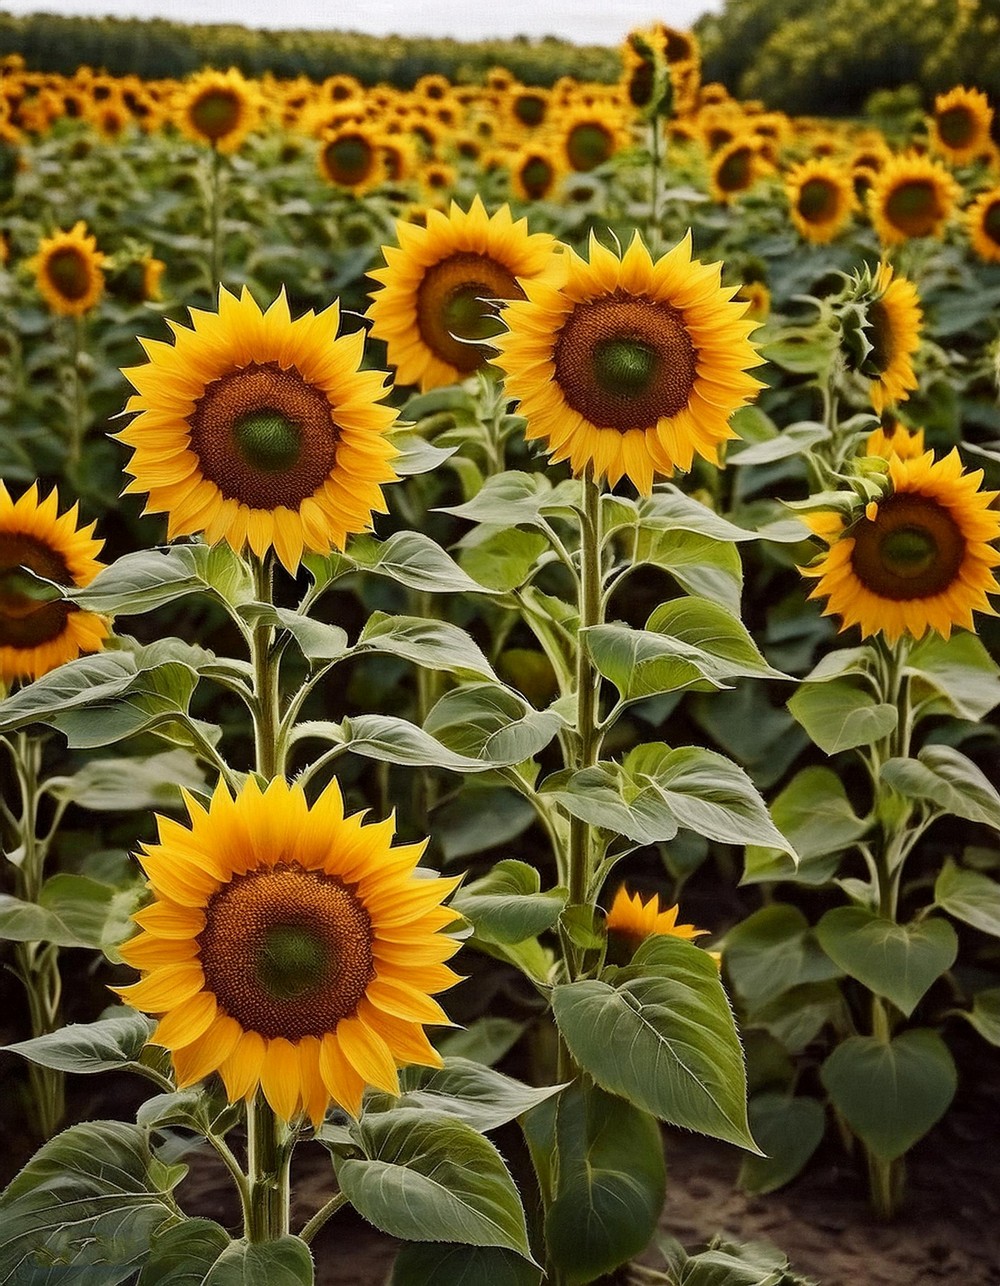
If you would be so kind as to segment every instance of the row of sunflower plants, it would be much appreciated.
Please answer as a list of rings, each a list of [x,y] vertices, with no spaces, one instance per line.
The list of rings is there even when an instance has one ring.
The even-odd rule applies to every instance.
[[[715,960],[692,943],[698,931],[622,892],[606,917],[596,905],[617,863],[637,845],[673,838],[682,827],[725,843],[773,845],[795,858],[746,773],[715,751],[643,741],[613,756],[622,713],[641,701],[695,686],[718,690],[740,675],[777,679],[739,620],[732,542],[757,539],[672,488],[654,494],[652,477],[717,451],[731,411],[754,395],[752,323],[685,241],[655,262],[637,237],[621,258],[592,242],[588,261],[479,206],[409,233],[397,272],[391,254],[371,316],[393,352],[399,313],[381,302],[423,260],[422,307],[441,311],[427,347],[435,357],[465,339],[459,360],[496,321],[478,300],[516,285],[504,263],[513,245],[547,252],[534,282],[525,276],[496,336],[504,394],[484,376],[477,386],[477,428],[523,429],[497,405],[518,398],[529,435],[572,466],[570,479],[496,468],[451,516],[473,525],[460,544],[476,556],[464,566],[420,529],[399,530],[382,542],[364,533],[398,475],[438,467],[449,450],[397,430],[379,372],[363,369],[363,332],[338,336],[338,305],[293,319],[283,293],[264,311],[249,292],[220,291],[217,312],[195,311],[170,343],[145,340],[147,363],[130,369],[129,486],[167,517],[170,545],[73,572],[50,533],[99,553],[52,497],[11,506],[7,539],[20,541],[16,601],[32,644],[13,648],[20,686],[0,705],[0,729],[23,746],[40,724],[91,750],[151,734],[188,753],[211,781],[184,789],[185,822],[159,816],[157,837],[137,854],[149,891],[118,956],[144,976],[114,989],[126,1003],[93,1023],[61,1027],[11,1048],[47,1071],[127,1068],[151,1079],[161,1093],[142,1104],[135,1121],[75,1125],[41,1148],[0,1199],[9,1238],[2,1266],[15,1274],[55,1262],[151,1282],[183,1271],[242,1281],[249,1272],[279,1271],[311,1281],[313,1237],[344,1204],[408,1243],[393,1270],[397,1283],[506,1275],[513,1281],[591,1281],[644,1249],[657,1227],[666,1184],[658,1119],[695,1129],[757,1151],[748,1127],[743,1054]],[[427,840],[392,845],[395,824],[346,813],[335,769],[349,756],[497,781],[527,801],[551,847],[551,868],[509,858],[462,886],[420,864]],[[555,1033],[557,1052],[538,1089],[430,1044],[423,1029],[449,1021],[435,996],[459,980],[448,964],[463,942],[517,969],[538,997],[536,1022]],[[437,615],[370,614],[353,642],[327,605],[342,580],[377,576],[420,596],[480,595],[532,634],[555,675],[559,695],[542,710],[498,676],[474,637]],[[338,668],[375,653],[411,662],[436,676],[421,722],[378,713],[309,719],[311,703],[337,706]],[[207,595],[224,614],[241,657],[168,636],[145,645],[117,635],[70,645],[68,625],[143,614],[191,595]],[[233,1179],[243,1216],[243,1236],[183,1212],[173,1196],[192,1135],[214,1149]],[[646,563],[682,558],[693,537],[699,548],[683,594],[639,629],[609,618],[617,588]],[[330,1150],[337,1190],[294,1236],[290,1226],[290,1164],[295,1145],[311,1136]],[[534,1167],[530,1227],[515,1183],[487,1133],[518,1117]],[[234,733],[195,716],[201,685],[220,685],[253,738],[250,756],[233,756]],[[87,654],[46,671],[38,647],[54,642]],[[532,374],[564,336],[551,384]],[[609,489],[627,474],[642,496],[632,503]],[[17,508],[33,525],[33,541],[17,531]],[[59,1214],[66,1200],[78,1203],[72,1227]],[[455,254],[472,226],[478,249]]]

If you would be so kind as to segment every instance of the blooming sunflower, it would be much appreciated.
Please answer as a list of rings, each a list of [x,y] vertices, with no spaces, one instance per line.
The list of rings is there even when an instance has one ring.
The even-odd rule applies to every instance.
[[[876,297],[868,306],[871,349],[862,367],[863,373],[875,376],[870,386],[870,396],[876,412],[881,415],[886,406],[894,402],[905,400],[918,384],[911,362],[919,346],[922,312],[916,287],[906,277],[894,277],[893,267],[883,262],[879,267],[874,282]]]
[[[421,877],[415,870],[427,842],[391,847],[393,821],[364,824],[361,813],[346,817],[336,780],[310,807],[301,788],[276,778],[263,791],[252,777],[234,800],[220,783],[207,810],[186,794],[191,828],[159,816],[159,841],[139,855],[155,901],[134,916],[142,931],[120,949],[123,959],[145,975],[138,983],[115,989],[130,1005],[162,1016],[151,1040],[169,1049],[181,1088],[218,1071],[231,1101],[250,1097],[259,1087],[278,1116],[289,1122],[303,1112],[318,1126],[332,1102],[357,1116],[366,1084],[398,1095],[398,1065],[441,1066],[441,1058],[427,1040],[422,1025],[450,1022],[433,996],[460,980],[445,963],[459,947],[457,940],[439,932],[456,917],[440,904],[459,880]]]
[[[294,572],[305,549],[321,552],[343,547],[349,534],[370,528],[372,511],[384,512],[381,484],[397,480],[390,463],[396,452],[386,435],[395,413],[378,402],[383,395],[384,373],[360,369],[364,343],[363,330],[337,338],[338,303],[316,315],[311,311],[292,321],[284,290],[264,313],[245,287],[240,297],[220,288],[218,313],[191,309],[192,329],[171,323],[176,343],[143,340],[148,363],[123,371],[136,390],[125,409],[140,413],[117,437],[135,451],[127,468],[134,478],[125,490],[149,492],[147,511],[169,514],[168,537],[203,532],[210,543],[225,541],[238,552],[248,545],[260,557],[272,545],[285,567]]]
[[[959,86],[935,98],[934,113],[930,122],[931,145],[947,160],[956,165],[965,164],[988,150],[991,143],[990,127],[992,123],[993,111],[985,94],[978,90]]]
[[[827,158],[813,158],[793,167],[786,176],[786,192],[793,224],[804,239],[815,244],[824,244],[833,240],[847,223],[855,203],[852,176]]]
[[[690,234],[655,263],[637,234],[621,259],[591,238],[589,263],[570,250],[543,281],[525,283],[527,299],[508,303],[503,314],[508,331],[498,339],[496,364],[506,372],[506,392],[520,401],[529,439],[546,441],[555,461],[568,459],[576,475],[588,470],[614,484],[625,474],[644,495],[651,491],[654,473],[670,476],[676,468],[689,470],[695,452],[714,462],[720,442],[734,435],[728,424],[729,415],[752,397],[761,384],[745,372],[762,361],[748,338],[755,324],[744,319],[747,305],[732,300],[738,286],[720,286],[720,264],[704,265],[692,259]]]
[[[510,162],[512,185],[517,196],[524,201],[541,201],[552,196],[561,181],[562,173],[555,155],[546,145],[528,145],[514,156]]]
[[[579,104],[566,110],[554,125],[551,139],[566,167],[577,172],[588,172],[600,166],[629,144],[631,137],[618,108],[606,101],[590,106]]]
[[[54,488],[44,500],[39,502],[37,484],[30,487],[15,503],[0,480],[0,681],[35,680],[59,665],[82,654],[100,650],[109,631],[105,618],[79,609],[61,600],[44,601],[31,592],[32,586],[20,569],[24,568],[58,585],[82,587],[90,583],[104,565],[96,560],[104,541],[93,539],[94,523],[86,527],[77,527],[77,505],[59,517],[57,492]]]
[[[890,490],[880,501],[868,503],[863,515],[849,525],[841,515],[821,510],[806,521],[831,546],[816,565],[800,570],[818,581],[809,597],[829,599],[822,614],[842,617],[841,631],[858,624],[864,638],[881,631],[892,645],[905,633],[918,640],[929,628],[948,638],[953,627],[974,628],[973,610],[994,614],[986,596],[1000,591],[993,569],[1000,564],[1000,552],[991,544],[1000,537],[1000,512],[990,507],[999,493],[979,490],[983,472],[964,473],[957,450],[935,463],[932,451],[907,460],[892,452],[888,458]]]
[[[659,894],[654,894],[644,903],[638,893],[630,895],[623,884],[618,890],[606,918],[606,926],[609,933],[617,933],[632,940],[634,945],[651,935],[664,935],[677,937],[690,941],[708,932],[689,924],[676,924],[680,905],[660,910]]]
[[[1000,262],[1000,187],[996,187],[981,194],[966,211],[966,223],[973,248],[982,260],[989,262]]]
[[[888,161],[873,179],[868,192],[869,213],[880,240],[887,245],[900,244],[911,238],[940,235],[954,208],[959,189],[951,174],[939,163],[928,157],[910,152]]]
[[[28,263],[28,267],[34,270],[38,289],[53,312],[65,316],[83,316],[98,302],[104,288],[105,278],[102,269],[106,256],[97,249],[96,238],[87,232],[85,223],[79,220],[70,231],[56,233],[40,242],[37,253]]]
[[[207,143],[220,152],[234,152],[257,124],[259,115],[258,93],[254,84],[246,80],[236,68],[230,68],[225,73],[206,68],[192,76],[179,88],[174,107],[174,118],[184,133],[195,141]]]
[[[735,197],[751,188],[763,171],[759,143],[755,138],[744,136],[736,138],[718,149],[712,159],[709,174],[709,188],[714,201],[728,205]]]
[[[865,456],[877,456],[887,460],[894,455],[907,460],[925,454],[923,429],[910,429],[889,412],[882,415],[882,425],[868,435],[865,445]]]
[[[449,214],[429,210],[425,228],[398,222],[399,248],[383,247],[387,267],[368,274],[383,286],[374,296],[367,314],[372,320],[372,334],[388,343],[388,361],[396,367],[399,383],[420,385],[422,391],[460,381],[485,363],[482,345],[468,341],[491,339],[500,328],[492,300],[524,297],[520,282],[538,276],[548,265],[555,240],[546,233],[528,234],[526,219],[514,221],[507,205],[490,217],[477,196],[466,214],[453,202]]]
[[[320,174],[334,186],[347,188],[359,195],[378,185],[386,176],[382,150],[383,138],[377,130],[361,125],[348,125],[328,132],[321,140],[317,159]]]

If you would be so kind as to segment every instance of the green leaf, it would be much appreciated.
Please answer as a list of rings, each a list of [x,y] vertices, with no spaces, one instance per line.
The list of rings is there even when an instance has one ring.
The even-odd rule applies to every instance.
[[[10,895],[0,894],[0,940],[19,942],[53,942],[59,945],[79,945],[74,934],[52,913],[38,905]]]
[[[607,969],[600,979],[569,983],[554,988],[552,1000],[557,1025],[576,1061],[602,1087],[669,1122],[756,1150],[747,1124],[745,1071],[740,1043],[716,966],[709,954],[680,939],[658,936],[645,939],[627,969]]]
[[[789,709],[817,746],[829,755],[861,745],[872,745],[890,733],[897,724],[897,712],[894,706],[877,702],[869,690],[858,687],[851,680],[834,678],[827,682],[803,682],[798,691],[788,702]]]
[[[511,945],[535,937],[556,925],[566,901],[566,889],[555,889],[542,893],[539,873],[534,867],[518,861],[506,859],[499,862],[483,877],[460,888],[452,899],[450,906],[473,924],[478,939]]]
[[[230,1104],[224,1093],[217,1087],[208,1088],[200,1085],[182,1090],[153,1096],[141,1104],[136,1114],[136,1123],[151,1131],[162,1131],[166,1128],[183,1128],[205,1137],[211,1133],[222,1137],[241,1120],[243,1114],[240,1104]]]
[[[521,586],[530,578],[542,554],[549,549],[548,539],[540,533],[508,527],[491,533],[488,529],[475,529],[461,541],[460,565],[477,583],[497,592],[507,593]]]
[[[375,652],[398,656],[430,669],[445,671],[463,677],[485,678],[497,683],[497,678],[489,662],[478,646],[466,632],[447,622],[417,617],[392,616],[376,611],[368,620],[353,650],[355,655],[365,652]]]
[[[805,983],[822,982],[841,975],[841,971],[819,947],[802,912],[793,907],[777,903],[759,910],[727,932],[723,945],[723,958],[734,987],[753,1011],[791,988]]]
[[[1000,829],[1000,795],[976,765],[958,750],[944,744],[932,744],[921,749],[918,759],[898,758],[887,761],[882,768],[881,778],[906,798],[928,801],[937,812],[953,815]]]
[[[1000,987],[978,991],[973,998],[973,1010],[960,1013],[979,1033],[987,1041],[992,1045],[1000,1047]]]
[[[4,1233],[0,1248],[0,1283],[31,1282],[32,1286],[54,1286],[67,1280],[67,1268],[73,1268],[78,1280],[113,1286],[130,1278],[147,1257],[152,1237],[161,1229],[182,1217],[169,1192],[183,1174],[183,1167],[170,1169],[152,1157],[146,1132],[136,1126],[107,1120],[73,1126],[45,1144],[19,1173],[0,1198],[0,1224]]]
[[[69,1072],[87,1074],[120,1069],[138,1061],[156,1024],[144,1015],[122,1006],[120,1013],[88,1024],[73,1024],[65,1026],[50,1034],[4,1046],[5,1051],[18,1054],[39,1065]]]
[[[143,1267],[136,1286],[204,1286],[207,1272],[232,1241],[225,1229],[213,1221],[199,1218],[191,1218],[164,1228],[152,1239],[149,1258]]]
[[[525,1024],[508,1018],[486,1016],[476,1020],[464,1028],[449,1032],[438,1043],[439,1052],[447,1059],[460,1057],[474,1061],[480,1065],[491,1066],[500,1060],[516,1043],[525,1029]]]
[[[433,472],[442,466],[455,452],[458,448],[454,447],[441,448],[433,445],[414,433],[396,432],[391,435],[391,443],[396,448],[398,453],[392,460],[392,467],[401,477]]]
[[[541,1286],[542,1279],[541,1270],[509,1250],[493,1247],[475,1247],[456,1245],[410,1243],[402,1247],[395,1261],[388,1286]]]
[[[793,846],[799,857],[798,868],[778,849],[749,846],[746,852],[746,866],[742,883],[747,884],[789,879],[801,884],[820,885],[827,883],[837,871],[842,852],[867,832],[869,824],[854,813],[841,778],[826,767],[812,766],[799,772],[770,805],[773,822]]]
[[[787,426],[777,437],[731,452],[728,458],[729,462],[737,466],[744,465],[748,466],[768,464],[806,452],[820,442],[830,440],[830,430],[822,424],[813,422],[800,422]]]
[[[726,687],[725,678],[717,673],[710,657],[686,643],[619,624],[608,624],[589,628],[585,632],[592,660],[597,670],[615,685],[623,703],[631,703],[652,695],[697,687]]]
[[[235,605],[252,600],[254,596],[252,576],[248,567],[227,545],[179,545],[160,550],[144,550],[121,557],[99,574],[90,584],[67,595],[81,608],[92,612],[127,615],[145,613],[193,592],[211,591],[228,604]]]
[[[66,928],[66,934],[58,942],[64,946],[85,946],[103,950],[115,947],[137,931],[130,918],[147,896],[145,888],[137,883],[122,889],[80,875],[60,874],[49,878],[43,885],[38,897],[40,905],[57,917]]]
[[[747,1021],[751,1029],[765,1032],[780,1042],[789,1053],[800,1054],[817,1038],[825,1026],[830,1025],[836,1030],[843,1030],[850,1022],[844,997],[837,981],[830,979],[823,981],[802,983],[785,990],[750,1012]],[[836,968],[831,964],[827,963],[824,968]]]
[[[480,779],[474,778],[459,794],[435,810],[433,830],[446,862],[509,843],[522,834],[535,820],[535,812],[530,802],[513,790],[505,787],[478,785]]]
[[[822,1104],[811,1098],[769,1093],[754,1096],[749,1103],[749,1119],[754,1136],[766,1155],[744,1157],[737,1182],[743,1190],[759,1195],[777,1190],[797,1175],[809,1160],[822,1140],[825,1129],[825,1112]]]
[[[957,1086],[956,1068],[946,1045],[936,1032],[926,1029],[909,1029],[888,1043],[872,1037],[850,1037],[837,1047],[821,1067],[821,1078],[833,1102],[852,1129],[876,1155],[888,1162],[904,1154],[937,1122],[950,1105]]]
[[[546,1212],[545,1237],[549,1256],[568,1283],[589,1282],[612,1271],[645,1249],[656,1228],[663,1206],[666,1178],[662,1139],[655,1118],[622,1099],[577,1082],[560,1095],[556,1120],[557,1174],[555,1192]]]
[[[699,534],[727,544],[760,539],[760,533],[734,524],[672,484],[660,484],[652,495],[639,501],[640,522],[644,528],[656,528],[666,531],[683,531]]]
[[[559,804],[570,815],[615,834],[621,835],[639,844],[649,844],[672,839],[678,832],[678,822],[661,792],[653,783],[632,778],[619,763],[603,762],[592,767],[579,770],[563,770],[549,775],[540,785],[539,793]]]
[[[481,524],[500,525],[513,528],[519,524],[532,524],[538,521],[542,505],[552,497],[552,486],[545,474],[508,471],[488,478],[475,496],[464,504],[439,510],[445,513]]]
[[[472,579],[441,547],[428,537],[419,532],[398,532],[382,543],[370,536],[362,536],[351,543],[349,554],[359,567],[393,580],[410,588],[431,593],[459,592],[494,593]]]
[[[994,937],[1000,937],[1000,884],[981,873],[957,867],[949,858],[938,876],[934,889],[935,903],[953,916]]]
[[[486,1133],[520,1116],[559,1091],[559,1086],[534,1088],[523,1084],[493,1069],[462,1057],[448,1056],[442,1068],[405,1068],[401,1074],[402,1097],[395,1102],[399,1109],[410,1107],[435,1111],[462,1121],[480,1133]]]
[[[662,529],[642,523],[638,528],[634,561],[635,565],[650,564],[669,572],[687,593],[698,595],[717,603],[735,615],[739,615],[743,581],[742,565],[738,552],[732,543],[687,531],[669,528]]]
[[[45,722],[55,713],[93,704],[116,696],[126,690],[138,672],[134,657],[128,652],[109,651],[69,661],[19,689],[0,703],[0,732],[8,732],[38,722]]]
[[[516,1188],[499,1154],[489,1141],[461,1121],[434,1111],[396,1110],[363,1119],[359,1132],[366,1159],[334,1159],[339,1185],[358,1212],[383,1231],[406,1240],[455,1242],[466,1245],[507,1247],[530,1259],[523,1209]]]
[[[273,1241],[254,1244],[243,1239],[233,1242],[224,1250],[206,1276],[201,1286],[311,1286],[314,1281],[314,1267],[309,1247],[298,1237],[287,1235]]]
[[[680,825],[716,841],[741,845],[757,843],[777,847],[795,857],[794,849],[772,822],[765,804],[747,774],[729,759],[715,752],[695,747],[670,748],[662,743],[648,743],[630,752],[623,761],[623,767],[632,779],[641,784],[648,782],[654,786]]]
[[[924,713],[947,713],[972,721],[982,720],[1000,701],[1000,670],[976,635],[970,632],[958,632],[946,640],[932,632],[912,648],[908,658],[906,672],[912,676],[911,693],[916,702],[930,697],[931,703]]]
[[[646,630],[671,637],[698,649],[710,657],[718,675],[728,678],[747,677],[789,678],[771,666],[760,652],[746,628],[739,618],[714,602],[692,595],[664,603],[652,613],[646,624]]]
[[[278,608],[273,610],[275,623],[292,635],[306,659],[313,662],[323,663],[335,661],[346,655],[349,651],[348,636],[341,627],[323,622],[289,609]]]
[[[491,684],[483,683],[460,687],[445,694],[435,705],[425,721],[424,730],[453,752],[482,762],[483,766],[512,766],[532,758],[548,744],[563,725],[563,720],[553,711],[536,711],[516,692]]]
[[[472,757],[455,753],[417,726],[395,716],[361,715],[344,721],[342,725],[322,723],[305,723],[297,731],[297,737],[317,736],[342,745],[353,753],[384,762],[421,767],[438,767],[461,773],[484,771],[494,765]]]
[[[204,776],[192,755],[187,751],[176,749],[148,756],[93,759],[71,777],[61,778],[47,787],[54,795],[95,811],[137,810],[176,807],[181,801],[180,787],[196,790],[204,788]]]

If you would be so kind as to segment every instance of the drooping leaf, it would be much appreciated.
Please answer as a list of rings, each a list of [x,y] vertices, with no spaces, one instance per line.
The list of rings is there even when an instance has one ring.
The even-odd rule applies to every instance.
[[[5,1046],[5,1050],[16,1053],[40,1065],[64,1071],[85,1074],[119,1069],[137,1061],[156,1024],[144,1015],[122,1006],[120,1013],[88,1024],[69,1024],[49,1034]]]
[[[921,750],[917,759],[891,759],[882,766],[882,779],[907,798],[927,801],[939,811],[1000,829],[1000,795],[979,768],[956,748],[941,744],[930,744]]]
[[[425,721],[424,730],[453,752],[480,762],[485,766],[510,766],[527,761],[549,744],[564,722],[553,710],[536,711],[517,693],[494,684],[481,683],[459,687],[445,694],[435,705]]]
[[[378,652],[398,656],[430,669],[446,671],[464,677],[484,678],[497,682],[496,676],[489,662],[479,647],[466,632],[447,622],[418,617],[392,616],[376,611],[368,620],[353,651],[355,655],[367,652]]]
[[[754,1136],[765,1155],[744,1157],[740,1170],[739,1185],[747,1192],[762,1194],[777,1190],[796,1176],[806,1164],[822,1140],[825,1130],[825,1112],[822,1104],[813,1098],[781,1094],[767,1093],[750,1098],[749,1117]]]
[[[994,937],[1000,937],[1000,884],[980,872],[960,868],[949,858],[938,876],[934,889],[935,903],[953,916]]]
[[[894,706],[878,702],[868,689],[857,685],[848,679],[832,679],[827,682],[804,682],[788,703],[788,708],[820,749],[829,755],[861,745],[871,745],[889,734],[896,726],[897,712]]]
[[[826,767],[810,766],[799,772],[774,800],[771,806],[771,814],[775,824],[794,847],[800,859],[797,867],[778,850],[754,846],[747,847],[744,884],[786,879],[805,884],[826,884],[836,873],[842,852],[867,832],[869,823],[855,814],[840,777]]]
[[[842,971],[820,948],[803,913],[796,908],[780,902],[760,909],[729,931],[723,944],[723,958],[734,987],[754,1011],[791,988],[806,983],[820,982],[841,976]]]
[[[478,1132],[486,1133],[520,1116],[559,1091],[559,1086],[531,1087],[493,1069],[467,1059],[453,1055],[447,1057],[442,1068],[406,1068],[401,1077],[402,1097],[396,1102],[399,1108],[412,1107],[439,1112],[465,1122]]]

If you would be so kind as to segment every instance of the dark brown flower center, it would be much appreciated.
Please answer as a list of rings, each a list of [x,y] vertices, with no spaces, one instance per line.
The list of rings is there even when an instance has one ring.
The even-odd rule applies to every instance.
[[[88,261],[80,249],[73,247],[63,247],[53,252],[45,262],[45,272],[50,282],[61,297],[72,302],[82,299],[87,294],[91,281]]]
[[[339,433],[327,395],[307,382],[295,367],[284,368],[273,362],[264,364],[250,363],[208,384],[189,419],[190,449],[197,455],[202,476],[216,485],[224,496],[256,509],[297,508],[303,500],[315,493],[334,469]]]
[[[981,226],[984,234],[1000,248],[1000,199],[992,202],[987,208],[983,218]]]
[[[687,405],[696,379],[697,355],[681,312],[670,305],[619,291],[596,300],[577,304],[562,327],[554,348],[555,379],[568,405],[598,428],[612,428],[624,433],[632,429],[651,429],[660,419],[673,417]]]
[[[534,128],[543,122],[546,113],[547,101],[544,96],[532,93],[520,93],[515,97],[513,107],[514,114],[521,123]]]
[[[520,169],[520,178],[522,186],[529,197],[534,200],[541,199],[550,191],[555,175],[554,167],[548,160],[543,157],[535,155],[527,159]]]
[[[222,88],[213,88],[205,91],[198,96],[190,107],[189,113],[191,122],[199,134],[214,143],[220,140],[235,129],[239,122],[241,111],[241,99],[235,91]]]
[[[325,172],[332,182],[345,186],[355,186],[365,181],[370,175],[376,162],[376,151],[368,140],[360,134],[351,134],[342,136],[327,143],[323,150],[323,164]]]
[[[974,140],[976,133],[976,118],[967,106],[956,106],[948,109],[936,116],[937,129],[942,140],[949,148],[960,149],[966,147]]]
[[[485,254],[459,253],[444,259],[427,269],[417,291],[416,306],[418,329],[425,344],[440,358],[465,374],[478,369],[486,360],[483,347],[475,342],[492,338],[503,329],[493,300],[524,298],[523,291],[507,268]]]
[[[0,536],[0,645],[22,649],[30,649],[52,641],[61,635],[72,607],[59,599],[53,600],[49,594],[20,569],[26,568],[40,576],[61,585],[73,585],[73,578],[63,557],[42,541],[32,536],[18,533],[2,532]]]
[[[645,108],[650,102],[654,91],[656,67],[652,60],[644,58],[641,62],[635,65],[628,78],[627,90],[629,99],[633,106],[640,109]]]
[[[748,146],[740,146],[735,148],[725,156],[715,170],[715,182],[723,192],[730,193],[744,191],[750,186],[753,180],[753,149]]]
[[[838,189],[828,179],[816,177],[808,180],[802,185],[798,197],[797,208],[801,217],[810,223],[820,223],[827,222],[835,217],[838,211]]]
[[[866,355],[864,362],[864,373],[870,376],[881,376],[891,364],[895,351],[895,340],[890,313],[882,299],[873,302],[868,308],[868,337],[873,349]]]
[[[244,1029],[295,1042],[307,1036],[321,1037],[354,1013],[375,973],[371,919],[353,889],[326,875],[289,863],[233,877],[206,905],[206,925],[197,939],[207,987],[215,996],[221,1008]]]
[[[935,596],[955,584],[966,549],[965,537],[949,511],[933,498],[914,493],[897,493],[879,504],[875,521],[864,518],[853,528],[854,545],[851,562],[854,573],[865,588],[880,597],[895,601],[910,601]]]
[[[599,122],[581,122],[570,129],[566,141],[566,154],[572,168],[579,172],[588,172],[609,159],[614,149],[613,133]]]
[[[943,214],[937,186],[930,178],[916,178],[900,182],[892,189],[885,204],[885,215],[889,222],[899,231],[908,237],[930,236]]]

